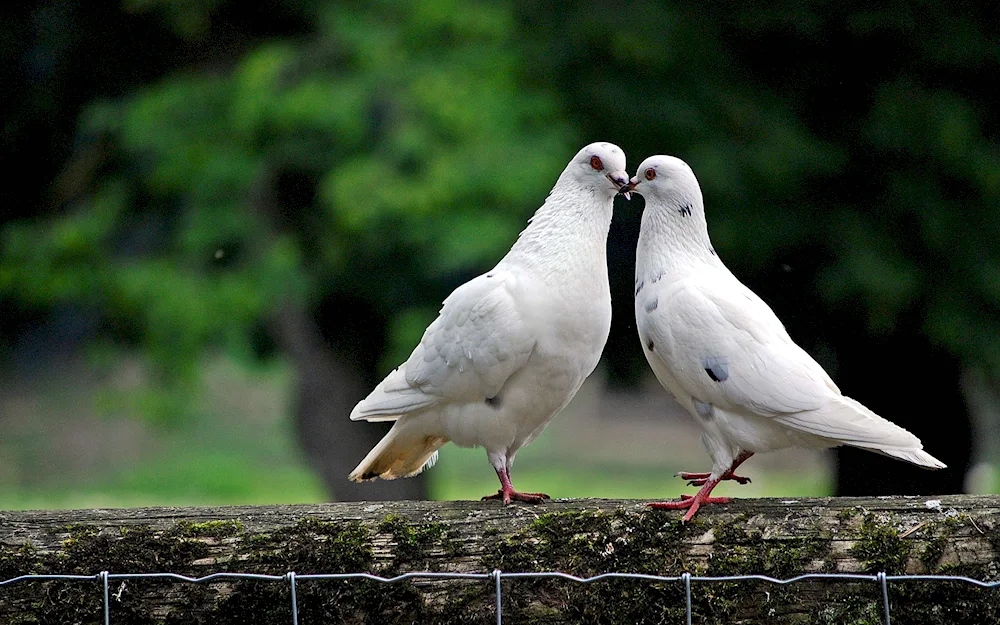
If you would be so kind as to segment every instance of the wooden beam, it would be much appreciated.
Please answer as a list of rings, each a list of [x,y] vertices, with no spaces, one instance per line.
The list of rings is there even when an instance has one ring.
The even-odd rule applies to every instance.
[[[1000,496],[947,496],[895,498],[751,499],[704,508],[691,524],[679,524],[680,512],[648,511],[642,501],[602,500],[560,500],[536,506],[490,502],[405,502],[202,508],[162,508],[0,512],[0,581],[25,574],[173,573],[196,577],[223,571],[280,575],[366,572],[386,576],[415,571],[488,572],[560,571],[586,577],[607,572],[711,576],[759,574],[782,578],[814,572],[965,575],[989,581],[1000,579]],[[416,580],[387,584],[368,581],[301,580],[296,584],[300,624],[336,623],[493,623],[495,618],[494,582],[486,580]],[[694,623],[881,623],[881,591],[877,583],[821,580],[781,586],[755,581],[693,583]],[[288,582],[226,581],[200,584],[138,579],[111,581],[111,622],[120,625],[144,623],[291,624],[290,590]],[[503,580],[504,621],[514,623],[684,623],[684,584],[618,580],[582,584],[557,579]],[[893,623],[945,624],[1000,623],[1000,591],[955,582],[897,581],[889,584]],[[26,581],[0,586],[0,623],[103,623],[103,595],[98,581]]]

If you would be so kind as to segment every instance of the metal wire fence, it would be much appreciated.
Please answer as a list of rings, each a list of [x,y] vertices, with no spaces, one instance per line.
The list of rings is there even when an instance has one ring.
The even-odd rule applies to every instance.
[[[697,576],[686,572],[678,576],[661,576],[645,574],[610,572],[590,577],[581,577],[561,572],[504,572],[497,569],[486,573],[411,572],[392,577],[383,577],[367,573],[314,574],[298,574],[291,572],[281,575],[221,572],[199,577],[190,577],[174,573],[111,573],[106,570],[94,575],[38,574],[23,575],[0,581],[0,587],[20,583],[59,580],[98,582],[103,593],[103,620],[105,625],[111,625],[110,610],[111,580],[161,579],[194,584],[228,580],[250,580],[289,584],[290,590],[290,617],[292,625],[299,625],[299,613],[296,589],[298,583],[328,580],[349,580],[360,579],[389,584],[412,580],[481,580],[492,583],[495,591],[497,625],[503,625],[502,579],[511,582],[521,579],[560,579],[583,584],[593,583],[614,579],[621,579],[660,583],[681,583],[685,592],[685,625],[693,625],[692,596],[692,584],[697,583],[760,581],[780,585],[785,585],[807,580],[874,582],[880,589],[884,624],[891,625],[891,608],[888,590],[889,583],[919,581],[962,582],[985,588],[1000,588],[1000,581],[989,582],[957,575],[888,575],[882,572],[875,574],[821,573],[805,574],[785,579],[779,579],[763,575]],[[0,600],[4,594],[0,588]]]

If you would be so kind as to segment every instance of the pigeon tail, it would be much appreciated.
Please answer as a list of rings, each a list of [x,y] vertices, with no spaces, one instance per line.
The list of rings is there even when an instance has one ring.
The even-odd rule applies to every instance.
[[[426,394],[418,388],[411,387],[405,377],[404,367],[399,367],[394,370],[363,400],[354,407],[350,416],[351,421],[365,420],[371,422],[395,421],[405,414],[431,406],[438,402],[438,398]]]
[[[879,449],[878,451],[882,454],[909,462],[918,466],[930,469],[942,469],[948,466],[921,449],[896,450],[890,449]]]
[[[364,458],[348,477],[352,481],[364,481],[378,478],[389,479],[414,476],[433,466],[438,458],[438,449],[446,443],[448,439],[416,432],[405,422],[397,422],[375,447]]]
[[[854,399],[844,396],[839,396],[826,405],[816,410],[779,416],[777,420],[790,427],[829,439],[841,444],[879,453],[924,467],[935,469],[946,468],[945,464],[923,451],[920,439],[903,428],[881,417]]]

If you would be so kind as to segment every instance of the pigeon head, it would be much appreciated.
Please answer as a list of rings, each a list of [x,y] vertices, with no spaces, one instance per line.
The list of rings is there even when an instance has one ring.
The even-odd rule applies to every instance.
[[[659,240],[657,244],[675,250],[686,250],[687,254],[674,256],[689,258],[693,254],[716,263],[718,259],[709,238],[702,194],[699,184],[690,166],[681,159],[666,154],[647,157],[639,166],[635,175],[625,189],[641,194],[645,200],[642,222],[643,233],[649,238]]]
[[[690,166],[681,159],[666,155],[655,155],[647,158],[639,165],[636,176],[632,177],[629,183],[622,191],[634,191],[644,196],[648,202],[663,203],[680,207],[700,205],[702,200],[698,182]]]
[[[578,184],[593,191],[597,194],[605,194],[610,198],[621,192],[628,198],[628,190],[629,179],[626,169],[626,158],[624,152],[616,145],[605,142],[597,142],[586,146],[579,151],[569,164],[564,174],[570,177]]]

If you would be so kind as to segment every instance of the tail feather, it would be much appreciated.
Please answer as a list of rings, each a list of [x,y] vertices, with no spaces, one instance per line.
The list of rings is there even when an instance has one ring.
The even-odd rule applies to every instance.
[[[908,449],[904,450],[886,449],[873,449],[873,451],[877,451],[885,455],[906,461],[925,468],[934,469],[940,469],[948,467],[943,463],[921,449]]]
[[[437,404],[438,398],[426,394],[418,388],[411,387],[405,379],[405,373],[401,367],[393,371],[380,383],[372,391],[368,396],[354,407],[350,416],[351,421],[364,420],[371,422],[390,421],[397,420],[403,415]]]
[[[449,441],[442,437],[423,435],[412,431],[406,422],[398,421],[390,430],[349,475],[351,481],[363,481],[377,478],[390,479],[414,476],[433,466],[438,458],[438,449]]]
[[[844,396],[840,396],[820,409],[779,416],[775,418],[787,426],[843,444],[879,453],[931,469],[946,468],[946,465],[924,451],[921,441],[909,431],[881,417],[854,399]]]

